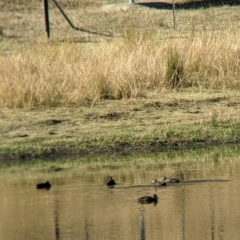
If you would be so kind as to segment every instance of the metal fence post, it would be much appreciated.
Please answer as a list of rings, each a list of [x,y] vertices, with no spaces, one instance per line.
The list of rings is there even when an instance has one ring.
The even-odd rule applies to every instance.
[[[44,11],[44,15],[45,25],[46,29],[45,27],[47,33],[47,37],[50,38],[50,30],[49,15],[48,0],[43,0]]]
[[[112,35],[108,34],[102,34],[94,31],[90,31],[82,28],[75,27],[64,11],[58,3],[57,0],[52,0],[57,7],[60,11],[66,20],[72,28],[76,30],[93,34],[99,35],[112,37]],[[41,0],[43,1],[44,15],[45,26],[47,34],[47,37],[50,38],[50,28],[49,13],[48,0]],[[131,1],[135,1],[133,0],[128,0]]]
[[[175,1],[173,0],[172,1],[173,15],[174,31],[176,29],[176,25],[175,12]]]

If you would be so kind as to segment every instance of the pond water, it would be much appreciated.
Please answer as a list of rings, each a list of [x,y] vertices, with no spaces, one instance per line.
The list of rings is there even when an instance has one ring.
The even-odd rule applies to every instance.
[[[240,150],[236,148],[215,149],[210,151],[193,151],[159,154],[153,154],[124,157],[110,157],[87,160],[77,159],[63,160],[51,162],[43,161],[32,164],[13,165],[1,168],[0,199],[0,240],[16,240],[89,239],[138,239],[142,240],[169,239],[173,240],[186,239],[193,240],[221,239],[232,240],[240,238]],[[164,175],[179,176],[182,181],[178,184],[170,184],[165,187],[154,187],[149,182],[154,178],[159,178]],[[136,200],[142,196],[155,194],[160,198],[157,204],[141,204]],[[49,191],[45,190],[37,190],[35,184],[48,180],[52,183],[52,187]],[[113,189],[106,186],[106,180],[110,174],[118,183]]]

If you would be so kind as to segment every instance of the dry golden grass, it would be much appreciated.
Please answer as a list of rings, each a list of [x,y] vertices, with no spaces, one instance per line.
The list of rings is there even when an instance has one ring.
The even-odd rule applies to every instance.
[[[202,32],[191,37],[182,39],[162,39],[150,32],[143,34],[133,30],[125,32],[122,38],[115,39],[110,42],[102,42],[90,45],[77,45],[73,43],[43,43],[29,49],[22,53],[0,57],[0,84],[1,94],[0,105],[10,107],[25,107],[29,108],[41,106],[72,105],[81,105],[101,99],[135,98],[144,95],[146,91],[159,90],[166,88],[174,88],[195,87],[199,89],[206,88],[230,88],[239,86],[240,70],[240,35],[231,29],[226,31]]]

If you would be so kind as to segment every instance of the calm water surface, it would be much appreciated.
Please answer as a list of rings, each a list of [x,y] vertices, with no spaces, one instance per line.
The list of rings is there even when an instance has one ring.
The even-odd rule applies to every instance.
[[[232,159],[228,157],[212,157],[205,154],[204,158],[190,163],[179,159],[173,163],[166,161],[162,164],[155,155],[149,164],[145,162],[126,165],[97,167],[93,166],[74,168],[56,172],[48,172],[34,173],[26,171],[22,174],[5,173],[0,186],[0,240],[18,240],[89,239],[141,239],[164,239],[211,240],[222,239],[231,240],[240,239],[240,157],[236,156]],[[155,188],[149,184],[152,178],[177,174],[183,179],[182,183]],[[137,203],[138,198],[145,195],[151,195],[155,193],[160,197],[157,205],[150,204],[144,205]],[[36,190],[35,183],[41,181],[49,180],[54,186],[49,190]],[[107,177],[111,174],[119,184],[113,188],[108,188],[105,184]]]

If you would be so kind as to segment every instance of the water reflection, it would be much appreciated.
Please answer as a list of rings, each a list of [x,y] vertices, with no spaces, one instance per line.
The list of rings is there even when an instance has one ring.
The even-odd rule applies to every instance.
[[[31,172],[22,174],[10,173],[5,175],[0,184],[0,240],[16,239],[23,240],[42,239],[46,240],[91,239],[138,239],[142,240],[153,239],[181,239],[185,240],[192,239],[200,240],[233,239],[239,239],[240,231],[238,224],[240,217],[239,203],[240,199],[239,185],[240,181],[240,157],[230,158],[221,158],[217,161],[209,157],[207,160],[186,162],[166,162],[165,165],[156,161],[149,161],[150,163],[137,164],[127,167],[119,163],[122,168],[105,168],[91,166],[91,171],[88,167],[74,168],[67,171],[50,172],[46,171],[31,175]],[[157,187],[150,184],[151,179],[165,175],[174,175],[178,172],[184,172],[184,180],[180,182]],[[145,196],[153,196],[154,192],[159,198],[158,204],[138,204],[138,198]],[[52,187],[49,191],[43,190],[36,190],[36,182],[47,180],[51,181]],[[118,183],[112,188],[107,187],[106,180],[111,174]]]
[[[54,213],[54,224],[55,234],[55,238],[56,240],[60,240],[60,233],[59,218],[59,202],[58,195],[56,195],[55,200],[54,208],[55,206]]]
[[[182,188],[181,197],[182,195],[180,205],[181,212],[182,218],[181,216],[182,230],[182,239],[185,240],[186,240],[185,234],[186,230],[185,223],[186,225],[186,214],[185,216],[186,210],[186,202],[185,198],[186,194],[185,192],[185,188],[186,187]]]
[[[145,231],[145,225],[144,214],[144,210],[142,205],[139,209],[139,219],[140,235],[140,240],[146,240]]]

